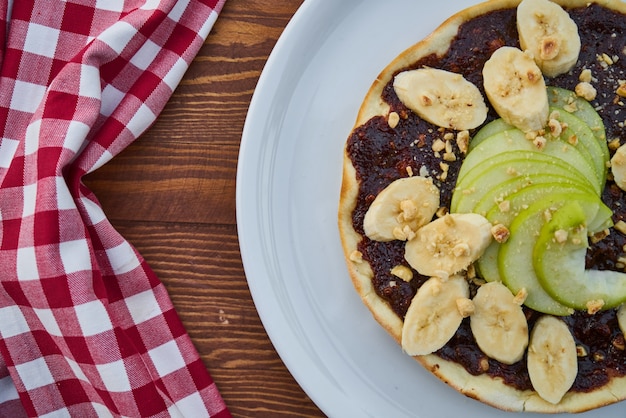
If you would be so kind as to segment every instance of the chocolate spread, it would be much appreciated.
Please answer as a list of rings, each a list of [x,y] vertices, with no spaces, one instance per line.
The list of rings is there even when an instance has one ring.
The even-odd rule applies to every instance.
[[[371,202],[384,187],[397,178],[406,177],[408,166],[415,173],[429,174],[440,189],[442,206],[449,207],[463,155],[455,144],[453,150],[458,159],[445,162],[447,173],[443,176],[442,160],[432,150],[432,143],[446,134],[444,130],[422,120],[399,101],[390,82],[384,89],[383,98],[400,117],[400,123],[392,129],[384,116],[374,117],[353,132],[348,140],[347,149],[360,181],[359,197],[353,215],[353,226],[364,238],[358,247],[374,271],[373,284],[379,296],[387,300],[396,314],[403,318],[417,290],[427,278],[414,271],[414,278],[408,283],[391,276],[390,270],[399,264],[410,268],[404,258],[404,241],[376,242],[364,237],[363,218]],[[567,10],[578,26],[582,46],[578,63],[569,73],[553,78],[546,78],[546,84],[574,90],[582,69],[590,69],[594,77],[593,84],[597,91],[597,98],[591,102],[604,120],[608,142],[625,137],[626,112],[620,98],[615,92],[620,80],[626,80],[626,37],[622,35],[626,25],[626,16],[597,5]],[[626,376],[626,354],[624,338],[618,326],[615,310],[606,310],[592,315],[579,311],[565,318],[578,347],[578,374],[571,391],[590,391],[607,383],[611,376]],[[504,45],[519,47],[514,8],[492,12],[475,18],[461,26],[447,53],[443,56],[428,56],[401,71],[427,66],[444,69],[462,74],[482,90],[482,66],[495,50]],[[436,353],[441,358],[461,364],[468,372],[475,375],[483,373],[502,378],[508,385],[523,390],[532,388],[526,368],[526,357],[512,365],[506,365],[485,356],[477,346],[466,318],[450,342]],[[592,245],[587,254],[587,268],[623,270],[624,266],[618,260],[625,253],[626,237],[615,229],[609,236]],[[614,210],[614,223],[626,218],[626,202],[623,191],[608,180],[602,196],[605,203]],[[530,329],[541,314],[524,307]],[[490,109],[486,123],[498,116]],[[476,289],[473,285],[472,296]]]

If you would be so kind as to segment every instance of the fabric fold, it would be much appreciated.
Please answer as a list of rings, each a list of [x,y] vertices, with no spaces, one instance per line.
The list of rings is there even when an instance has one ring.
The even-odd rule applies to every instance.
[[[3,0],[0,5],[7,31],[4,35],[0,73],[0,268],[0,416],[230,416],[218,391],[178,317],[165,288],[138,252],[109,223],[95,195],[82,184],[82,177],[103,165],[136,139],[154,122],[205,40],[225,0],[64,1],[22,0],[11,3]]]

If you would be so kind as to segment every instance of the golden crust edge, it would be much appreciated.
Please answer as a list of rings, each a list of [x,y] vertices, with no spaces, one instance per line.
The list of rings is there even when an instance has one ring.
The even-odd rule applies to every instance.
[[[576,392],[567,393],[558,405],[554,405],[544,400],[533,391],[520,391],[486,375],[472,376],[461,366],[432,354],[424,356],[417,356],[413,358],[439,379],[466,396],[505,411],[521,411],[539,413],[578,413],[588,411],[626,399],[626,377],[613,378],[608,384],[599,389],[588,393]],[[355,170],[344,147],[343,168],[338,217],[338,223],[342,246],[350,278],[356,291],[375,319],[397,343],[401,345],[402,322],[385,301],[376,294],[371,282],[373,273],[367,261],[355,262],[349,258],[362,238],[352,226],[352,212],[355,206],[358,187]],[[385,116],[390,109],[381,99],[382,90],[396,72],[423,57],[434,53],[441,55],[446,52],[459,27],[463,22],[493,10],[514,7],[522,0],[489,0],[460,11],[446,20],[425,38],[402,52],[381,71],[367,92],[357,115],[353,130],[375,116]],[[582,7],[595,3],[616,11],[626,14],[626,3],[609,0],[552,0],[561,5],[569,7]]]

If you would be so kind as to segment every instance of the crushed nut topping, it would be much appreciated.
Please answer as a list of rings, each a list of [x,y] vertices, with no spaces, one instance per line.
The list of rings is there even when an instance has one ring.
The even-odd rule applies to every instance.
[[[492,236],[494,237],[495,241],[499,243],[503,243],[507,241],[510,235],[510,233],[509,229],[505,226],[501,224],[497,224],[492,227],[491,232]]]
[[[469,132],[466,130],[464,130],[457,133],[456,142],[459,149],[463,154],[466,154],[468,150],[469,146],[470,138]]]
[[[584,82],[588,82],[589,84],[592,80],[592,73],[590,69],[583,69],[580,74],[579,77],[579,81]]]
[[[388,116],[388,124],[393,130],[398,125],[400,118],[399,114],[396,112],[390,112]]]
[[[558,230],[554,232],[554,237],[557,243],[563,243],[567,241],[568,237],[568,231],[561,229]]]
[[[614,227],[615,229],[623,234],[626,234],[626,222],[622,220],[620,220],[614,224]]]
[[[592,101],[596,98],[597,92],[595,88],[588,82],[579,82],[575,87],[575,91],[576,95],[588,101]]]
[[[588,314],[594,314],[600,311],[604,305],[605,301],[601,299],[597,299],[599,300],[594,300],[588,301],[586,305],[587,309]]]
[[[475,309],[475,308],[474,304],[472,300],[467,298],[457,298],[456,301],[457,308],[462,317],[464,318],[468,317],[474,313]]]
[[[542,150],[545,148],[547,141],[545,137],[541,136],[537,136],[533,141],[533,143],[537,149]]]
[[[515,303],[521,306],[526,300],[528,296],[528,292],[527,292],[526,288],[521,288],[517,294],[515,295],[514,300]]]
[[[410,282],[413,277],[413,273],[412,271],[409,267],[402,265],[397,265],[391,269],[390,273],[406,282]]]
[[[363,256],[362,252],[358,251],[359,250],[354,250],[350,255],[349,257],[351,261],[358,263],[361,263],[363,260]]]

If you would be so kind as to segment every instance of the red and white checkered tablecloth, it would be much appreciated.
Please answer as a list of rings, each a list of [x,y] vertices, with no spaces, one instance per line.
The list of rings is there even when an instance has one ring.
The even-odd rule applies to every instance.
[[[110,225],[95,196],[81,183],[81,177],[103,165],[138,137],[158,116],[215,22],[225,0],[0,0],[0,57],[0,285],[0,417],[128,416],[229,417],[229,412],[175,312],[164,287],[136,250]]]

